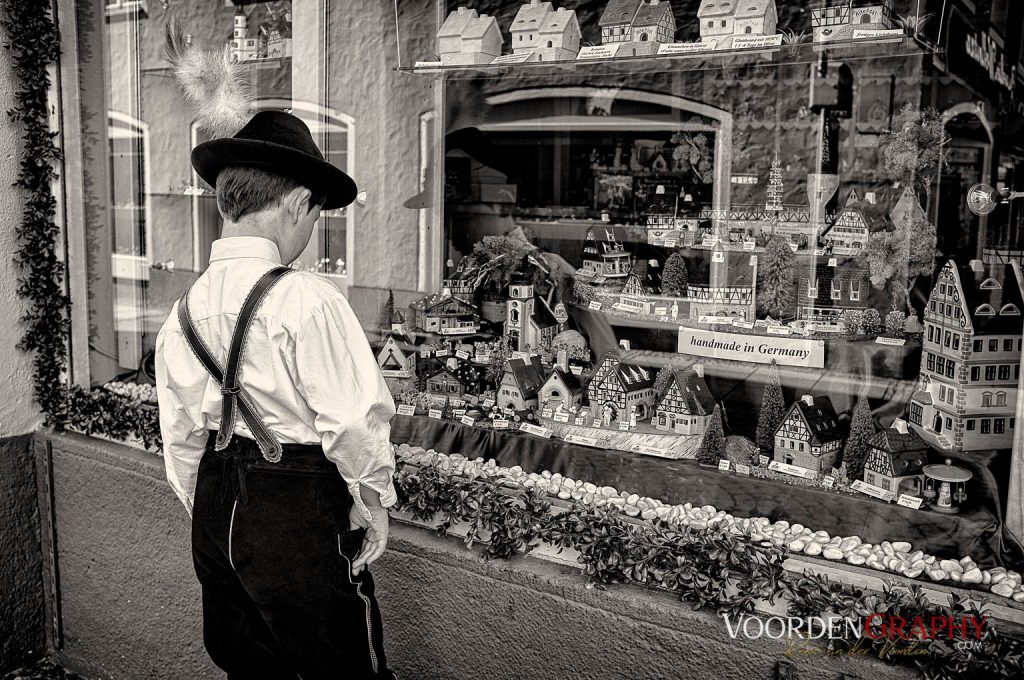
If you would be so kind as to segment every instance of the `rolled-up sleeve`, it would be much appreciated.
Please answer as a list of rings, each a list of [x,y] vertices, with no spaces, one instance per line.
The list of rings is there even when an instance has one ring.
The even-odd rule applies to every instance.
[[[160,333],[157,339],[155,355],[157,396],[159,407],[159,419],[163,448],[163,454],[167,479],[172,489],[185,506],[190,518],[193,513],[193,504],[199,465],[205,450],[206,434],[189,416],[177,392],[169,383],[168,369],[165,358],[167,335]]]
[[[297,388],[315,415],[315,428],[320,435],[325,454],[337,467],[363,517],[371,518],[360,496],[359,485],[379,493],[382,506],[391,507],[397,499],[393,483],[395,457],[390,438],[390,421],[395,413],[394,402],[360,325],[346,300],[340,296],[315,308],[294,335]]]

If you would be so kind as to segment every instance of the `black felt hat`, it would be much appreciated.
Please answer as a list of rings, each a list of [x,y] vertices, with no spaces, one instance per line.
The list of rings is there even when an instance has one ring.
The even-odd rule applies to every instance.
[[[356,184],[346,173],[327,162],[315,143],[307,125],[295,115],[279,111],[262,111],[255,114],[251,120],[232,137],[219,138],[196,145],[191,154],[192,164],[199,176],[215,188],[217,176],[227,166],[250,166],[263,168],[292,178],[310,188],[325,192],[326,198],[322,209],[334,209],[346,206],[355,200],[357,193]]]

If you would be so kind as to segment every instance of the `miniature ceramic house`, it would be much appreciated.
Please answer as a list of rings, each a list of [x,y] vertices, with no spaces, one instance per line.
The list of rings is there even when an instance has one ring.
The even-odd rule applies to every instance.
[[[597,241],[593,229],[588,229],[584,241],[582,257],[582,270],[586,278],[602,277],[606,279],[626,278],[631,271],[630,254],[616,238],[612,230],[606,230],[606,239],[602,241]]]
[[[558,332],[558,323],[544,299],[535,294],[533,286],[527,283],[518,283],[514,282],[509,284],[509,298],[506,304],[505,332],[513,348],[518,351],[527,351],[527,349],[539,349],[542,345],[549,344]]]
[[[731,48],[734,36],[750,36],[775,35],[778,17],[775,0],[702,0],[697,14],[700,27],[700,34],[703,41],[715,41],[717,50]]]
[[[922,468],[927,461],[928,447],[922,439],[909,428],[907,421],[897,418],[889,429],[874,434],[869,443],[869,450],[864,469],[864,482],[897,494],[920,495],[923,489],[924,478]]]
[[[581,406],[584,393],[584,389],[577,376],[556,366],[551,372],[540,389],[540,402],[546,406],[555,409],[560,406],[564,409],[576,410]]]
[[[587,386],[587,394],[590,405],[597,412],[606,412],[614,419],[629,419],[634,414],[639,421],[650,419],[656,398],[653,372],[640,366],[621,363],[618,351],[614,350],[604,355],[597,370]]]
[[[437,34],[439,54],[443,65],[468,65],[489,63],[501,54],[503,40],[501,31],[494,17],[478,14],[476,10],[460,6],[455,12],[450,13]]]
[[[668,196],[663,185],[659,185],[646,208],[646,227],[647,243],[664,246],[667,241],[673,241],[682,246],[682,233],[677,224],[678,202],[678,196]]]
[[[653,422],[658,430],[666,430],[680,434],[695,435],[703,434],[714,410],[716,402],[704,379],[703,365],[696,364],[686,371],[675,371],[666,391],[657,403]]]
[[[601,28],[603,44],[621,44],[616,56],[633,56],[655,54],[659,44],[674,42],[676,30],[675,17],[669,0],[612,0],[606,7],[599,22]]]
[[[523,359],[511,359],[506,363],[505,370],[497,391],[497,405],[503,408],[511,408],[518,410],[537,407],[539,390],[544,383],[544,369],[539,357],[534,355],[527,361]]]
[[[894,27],[894,14],[891,0],[825,0],[812,9],[811,20],[814,42],[823,42],[853,39],[855,30],[888,30]]]
[[[644,284],[638,274],[634,270],[626,279],[619,296],[619,301],[616,306],[623,311],[635,313],[649,313],[651,307],[649,298],[646,292]]]
[[[550,1],[533,0],[521,6],[511,26],[513,54],[532,53],[530,60],[547,61],[573,60],[580,50],[581,29],[574,10],[562,8],[555,10]]]
[[[377,353],[377,362],[382,374],[386,377],[405,378],[413,377],[415,370],[416,355],[412,352],[405,352],[399,342],[399,338],[396,333],[389,333]]]
[[[832,247],[832,253],[838,255],[858,255],[866,245],[870,231],[867,216],[858,204],[847,204],[823,230],[822,236],[830,240]]]
[[[824,332],[841,332],[845,330],[844,314],[849,311],[859,311],[867,309],[870,289],[869,269],[860,265],[856,260],[851,259],[832,267],[824,262],[817,262],[809,272],[813,277],[801,276],[796,287],[797,319],[807,324],[815,324],[818,330]]]
[[[474,333],[479,330],[479,316],[477,308],[465,300],[453,294],[448,288],[439,293],[435,293],[410,304],[410,317],[413,327],[423,331],[451,335],[461,335]]]
[[[699,250],[692,254],[708,259],[709,277],[707,284],[691,282],[687,288],[689,307],[689,316],[696,319],[705,316],[718,316],[733,317],[743,320],[753,321],[756,317],[756,301],[754,292],[757,279],[758,256],[743,252],[728,252],[719,240],[711,250]]]
[[[443,364],[436,366],[426,379],[426,390],[428,394],[440,396],[457,396],[463,394],[474,394],[478,392],[480,387],[480,372],[468,362],[452,357]]]
[[[609,0],[599,21],[599,26],[601,30],[601,44],[607,44],[628,42],[632,41],[632,24],[642,0]]]
[[[1000,265],[988,269],[976,260],[959,268],[951,259],[941,270],[925,309],[922,356],[918,388],[911,396],[908,418],[912,428],[928,444],[938,449],[957,452],[1011,448],[1015,432],[1015,410],[1020,369],[1024,306],[1017,269],[1011,265]]]
[[[247,14],[239,6],[233,18],[233,29],[231,43],[232,57],[239,62],[249,61],[259,58],[260,40],[258,28],[255,21],[251,25]]]
[[[837,455],[843,443],[837,416],[830,399],[826,396],[813,397],[809,395],[805,395],[791,406],[775,433],[775,446],[773,459],[778,462],[796,466],[811,470],[817,473],[827,473],[834,466]]]

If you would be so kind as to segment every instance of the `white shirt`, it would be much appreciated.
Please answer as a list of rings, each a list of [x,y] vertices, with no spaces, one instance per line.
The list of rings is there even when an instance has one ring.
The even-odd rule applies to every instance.
[[[388,424],[395,412],[395,405],[359,323],[343,294],[331,283],[317,274],[296,271],[280,279],[263,301],[253,319],[239,370],[239,381],[251,396],[256,412],[281,443],[319,444],[346,482],[357,508],[370,519],[358,489],[361,484],[379,493],[384,508],[397,501],[392,479],[396,464]],[[198,469],[210,430],[218,431],[222,405],[221,389],[192,353],[177,320],[177,302],[156,338],[157,393],[167,479],[191,516]],[[275,243],[258,237],[233,237],[213,241],[209,267],[197,280],[189,295],[189,307],[196,329],[222,367],[226,364],[228,344],[244,299],[261,276],[282,262]],[[253,438],[240,416],[233,433]]]

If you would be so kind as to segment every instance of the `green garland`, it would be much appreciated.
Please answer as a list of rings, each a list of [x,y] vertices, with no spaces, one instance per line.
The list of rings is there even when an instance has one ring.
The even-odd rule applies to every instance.
[[[65,377],[70,326],[70,300],[64,288],[65,265],[58,256],[57,241],[60,231],[55,221],[56,203],[51,187],[57,176],[56,165],[62,157],[49,126],[49,91],[51,83],[47,68],[56,63],[60,54],[60,36],[49,12],[49,3],[0,0],[1,25],[9,39],[4,45],[11,57],[18,85],[14,106],[8,112],[9,117],[22,126],[23,152],[15,185],[23,190],[24,202],[20,224],[15,228],[19,243],[13,258],[19,269],[17,294],[29,304],[21,319],[26,327],[17,348],[32,354],[34,380],[33,397],[42,410],[47,425],[59,430],[69,427],[91,434],[99,433],[122,441],[135,438],[149,447],[160,445],[157,410],[144,408],[138,401],[111,394],[104,390],[90,390],[68,385]]]

